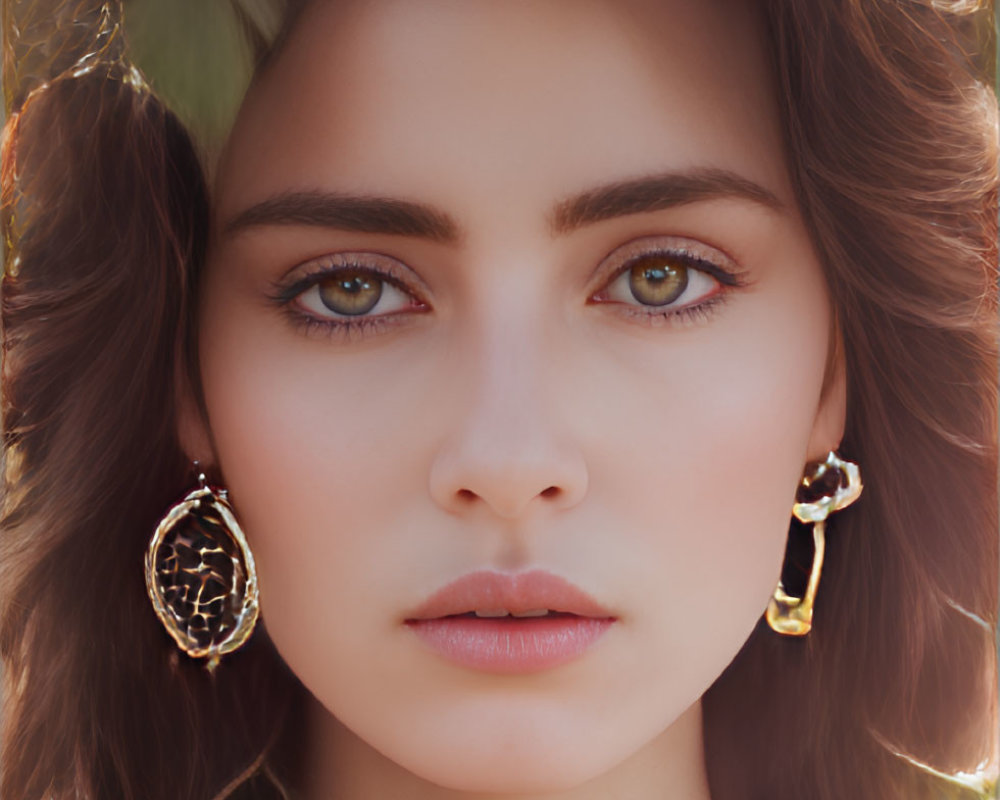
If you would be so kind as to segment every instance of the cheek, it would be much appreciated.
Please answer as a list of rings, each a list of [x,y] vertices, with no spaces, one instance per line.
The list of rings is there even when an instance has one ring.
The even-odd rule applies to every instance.
[[[372,578],[384,574],[399,552],[391,538],[408,534],[399,519],[414,496],[416,472],[406,461],[418,444],[420,427],[400,415],[399,394],[392,386],[394,368],[379,361],[369,369],[352,366],[350,357],[330,358],[329,344],[302,339],[288,329],[255,325],[237,316],[218,317],[203,352],[206,400],[223,476],[258,563],[263,620],[284,655],[296,657],[336,670],[338,653],[353,651],[376,630],[385,629],[399,609]]]
[[[761,298],[759,303],[747,303],[720,318],[712,342],[671,359],[669,373],[651,382],[623,419],[655,420],[658,409],[669,409],[670,424],[645,433],[640,468],[631,473],[643,485],[630,487],[631,494],[656,498],[633,515],[634,529],[649,536],[640,549],[646,560],[631,565],[647,579],[640,584],[646,598],[654,598],[660,612],[639,621],[658,654],[649,663],[672,663],[706,688],[733,657],[763,611],[780,572],[795,489],[801,477],[808,442],[820,400],[820,388],[825,369],[828,322],[824,297],[815,286]]]

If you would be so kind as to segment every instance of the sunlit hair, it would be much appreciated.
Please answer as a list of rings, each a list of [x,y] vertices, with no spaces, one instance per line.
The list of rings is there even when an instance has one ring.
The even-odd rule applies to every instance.
[[[766,4],[792,179],[832,292],[847,361],[848,415],[842,452],[863,466],[867,490],[855,508],[832,519],[821,597],[816,604],[815,633],[802,642],[775,637],[761,625],[705,698],[707,758],[714,799],[755,797],[879,798],[948,796],[946,784],[931,782],[896,751],[947,772],[971,771],[991,758],[996,739],[997,480],[997,114],[990,78],[978,64],[993,65],[992,15],[962,16],[973,4],[871,2],[867,0],[803,3],[773,1]]]
[[[840,453],[862,465],[867,490],[858,504],[833,518],[814,630],[805,640],[777,636],[762,621],[734,661],[704,696],[706,761],[714,800],[791,798],[873,800],[977,796],[947,780],[946,774],[975,773],[996,747],[997,473],[997,115],[987,67],[993,63],[991,9],[925,0],[761,0],[782,110],[789,170],[832,294],[849,383],[847,428]],[[305,691],[277,656],[261,627],[245,649],[226,657],[213,675],[177,651],[148,604],[142,574],[143,551],[161,513],[191,486],[192,474],[176,439],[175,395],[184,374],[198,387],[195,314],[207,235],[209,199],[193,141],[164,104],[121,65],[111,65],[14,99],[2,149],[3,222],[10,252],[2,285],[4,479],[0,528],[0,647],[5,667],[0,796],[17,800],[281,797],[281,782],[295,783]],[[301,3],[284,16],[273,3],[234,6],[264,70]],[[792,526],[784,577],[788,587],[801,583],[810,559],[805,532]]]

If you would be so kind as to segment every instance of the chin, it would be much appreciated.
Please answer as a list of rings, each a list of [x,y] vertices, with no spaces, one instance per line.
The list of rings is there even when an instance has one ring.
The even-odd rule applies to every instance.
[[[546,720],[521,720],[522,724],[506,725],[499,718],[492,727],[485,721],[472,725],[439,718],[437,731],[425,727],[425,735],[385,742],[388,747],[380,752],[398,766],[425,781],[455,791],[503,794],[540,794],[564,792],[580,786],[611,769],[642,745],[642,741],[632,741],[630,737],[607,737],[608,726],[600,726],[595,730],[581,729],[579,719],[568,725],[546,724]]]
[[[443,750],[426,753],[427,760],[416,759],[410,764],[399,762],[405,768],[424,780],[439,786],[456,791],[507,794],[540,794],[564,792],[578,787],[610,768],[612,764],[595,764],[593,760],[579,753],[549,753],[525,756],[519,749],[516,753],[497,752],[479,755],[456,755],[453,749],[449,758],[442,758]]]

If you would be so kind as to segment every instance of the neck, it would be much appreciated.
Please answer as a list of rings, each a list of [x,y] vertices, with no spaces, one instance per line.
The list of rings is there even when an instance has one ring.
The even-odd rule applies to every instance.
[[[577,787],[555,793],[521,794],[470,792],[443,787],[425,780],[388,759],[354,734],[314,700],[310,699],[308,749],[304,762],[304,779],[301,789],[302,800],[360,800],[373,797],[405,797],[409,800],[512,800],[604,800],[612,796],[618,800],[647,800],[651,797],[666,796],[680,800],[711,800],[704,764],[701,704],[696,702],[671,724],[640,749],[606,772]]]

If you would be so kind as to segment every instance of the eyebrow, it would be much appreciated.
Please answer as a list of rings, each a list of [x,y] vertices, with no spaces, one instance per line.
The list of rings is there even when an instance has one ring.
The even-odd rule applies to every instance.
[[[321,191],[292,191],[275,195],[242,211],[225,225],[224,231],[229,234],[257,226],[299,224],[333,228],[350,231],[420,237],[436,241],[449,242],[458,239],[458,225],[447,215],[427,206],[403,200],[370,196],[360,196]]]
[[[429,206],[399,199],[313,190],[282,192],[241,211],[223,227],[227,235],[258,226],[300,224],[366,233],[411,236],[449,244],[459,239],[460,227],[451,216]],[[558,235],[601,221],[623,216],[661,210],[694,202],[725,198],[737,198],[751,201],[773,209],[781,209],[783,204],[774,194],[759,184],[728,170],[716,169],[700,169],[690,171],[665,173],[603,185],[565,199],[556,205],[549,219],[550,229]]]
[[[550,226],[555,233],[564,234],[583,226],[617,217],[662,210],[699,201],[727,198],[734,198],[752,201],[778,211],[784,206],[776,195],[759,184],[731,171],[711,168],[679,172],[672,172],[612,183],[580,193],[561,202],[556,206],[550,220]]]

